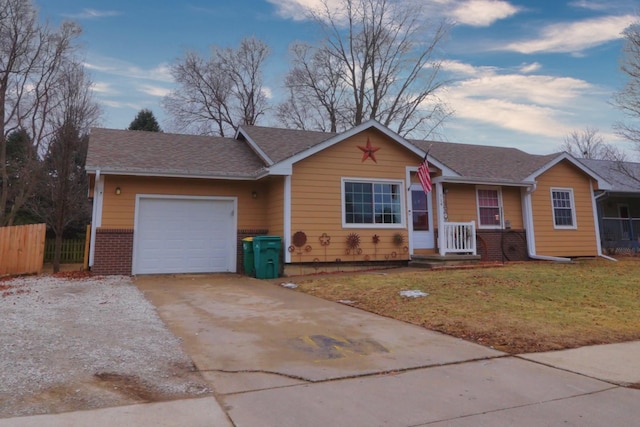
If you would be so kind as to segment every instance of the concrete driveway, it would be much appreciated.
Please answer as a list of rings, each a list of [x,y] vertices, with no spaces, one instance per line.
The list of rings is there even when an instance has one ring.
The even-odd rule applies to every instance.
[[[639,391],[619,387],[614,384],[519,358],[421,328],[320,299],[266,282],[233,275],[151,276],[137,278],[135,282],[153,304],[170,329],[183,340],[183,346],[205,378],[211,383],[221,404],[235,426],[415,426],[433,424],[454,426],[625,425],[633,425],[640,416]]]

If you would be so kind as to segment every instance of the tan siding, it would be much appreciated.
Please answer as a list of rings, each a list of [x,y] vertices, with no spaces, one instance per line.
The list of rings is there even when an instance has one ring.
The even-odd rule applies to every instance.
[[[268,191],[269,197],[267,210],[269,234],[284,237],[284,177],[274,177],[269,180],[268,187]]]
[[[521,191],[519,187],[502,187],[502,199],[503,203],[504,219],[510,221],[511,229],[523,229],[522,200],[521,195]]]
[[[342,228],[341,178],[392,179],[403,183],[403,200],[405,209],[407,200],[406,175],[406,165],[418,165],[420,159],[412,153],[375,130],[368,130],[295,164],[293,169],[292,184],[292,235],[298,231],[303,231],[307,237],[307,242],[302,248],[296,248],[291,257],[292,262],[306,262],[316,260],[322,262],[339,260],[346,261],[408,259],[408,238],[405,212],[405,229],[357,228]],[[357,146],[366,146],[368,137],[373,147],[381,147],[375,154],[377,164],[370,159],[362,161],[363,153]],[[349,233],[357,233],[361,239],[360,250],[347,252],[346,238]],[[393,244],[393,236],[398,233],[404,237],[404,244],[398,245]],[[325,234],[330,237],[330,245],[321,246],[320,237]],[[379,236],[380,240],[378,244],[373,243],[373,235]]]
[[[455,222],[464,222],[475,221],[477,227],[479,225],[476,192],[477,186],[465,184],[446,184],[445,187],[448,190],[445,196],[448,221]],[[502,196],[503,218],[510,221],[512,229],[523,229],[523,223],[522,206],[520,188],[516,187],[500,187]]]
[[[585,174],[565,160],[544,173],[538,178],[536,191],[532,195],[532,203],[536,248],[537,254],[552,256],[597,256],[597,240],[595,236],[595,227],[593,215],[591,193],[589,184],[590,180]],[[577,229],[555,229],[551,201],[550,187],[565,188],[572,188],[574,197]]]
[[[102,228],[133,228],[136,194],[182,195],[233,197],[238,197],[238,229],[255,228],[268,228],[268,220],[266,212],[267,204],[267,188],[262,182],[244,181],[228,181],[196,179],[161,178],[151,177],[134,177],[105,175],[105,180]],[[116,187],[121,187],[121,195],[115,194]],[[257,199],[252,197],[253,190],[257,192]]]
[[[447,221],[452,222],[464,222],[475,221],[477,226],[476,190],[474,185],[456,184],[446,184],[443,188],[447,191],[445,195],[445,211],[447,215]]]

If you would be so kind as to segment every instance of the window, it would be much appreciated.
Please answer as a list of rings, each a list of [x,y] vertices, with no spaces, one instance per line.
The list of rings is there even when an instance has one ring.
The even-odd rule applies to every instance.
[[[377,181],[360,181],[343,179],[343,225],[349,227],[368,226],[373,225],[393,228],[403,226],[403,208],[401,182]]]
[[[554,228],[563,228],[572,229],[576,228],[576,224],[574,204],[573,189],[551,188],[551,194],[554,223]]]
[[[499,189],[495,188],[477,188],[477,200],[479,224],[479,228],[501,228],[502,222],[502,216],[501,195]]]

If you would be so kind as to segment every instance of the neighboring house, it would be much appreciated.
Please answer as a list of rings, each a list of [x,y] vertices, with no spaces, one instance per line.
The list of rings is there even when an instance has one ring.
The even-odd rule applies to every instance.
[[[285,272],[297,265],[306,265],[322,271],[349,264],[405,262],[418,255],[440,258],[477,254],[486,260],[516,260],[601,255],[594,192],[611,188],[604,178],[565,153],[543,156],[528,154],[516,149],[449,143],[406,140],[375,121],[368,122],[338,134],[249,126],[240,127],[234,139],[135,131],[92,129],[86,165],[90,177],[93,212],[90,264],[96,274],[132,274],[241,271],[242,238],[263,233],[282,237]],[[427,150],[433,189],[426,197],[415,174]]]
[[[598,160],[579,159],[583,164],[599,175],[603,177],[611,184],[611,188],[596,191],[601,244],[604,251],[612,254],[630,251],[638,252],[640,244],[640,163]]]

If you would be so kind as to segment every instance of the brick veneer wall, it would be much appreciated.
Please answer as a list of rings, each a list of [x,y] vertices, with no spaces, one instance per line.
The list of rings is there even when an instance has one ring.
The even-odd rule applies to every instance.
[[[237,255],[236,272],[240,274],[244,274],[244,257],[243,244],[242,239],[249,237],[253,237],[259,235],[268,235],[268,229],[239,229],[237,232]]]
[[[133,237],[133,229],[112,229],[98,228],[96,232],[94,260],[92,272],[99,275],[131,275],[132,269]],[[264,229],[240,229],[237,233],[237,256],[236,271],[241,274],[244,274],[244,261],[242,239],[259,235],[264,235],[268,234],[268,230]]]
[[[93,273],[99,275],[131,275],[132,271],[133,233],[133,229],[113,229],[97,228],[95,238],[94,261],[92,268]]]
[[[526,235],[525,230],[476,230],[478,254],[482,256],[482,261],[492,261],[496,262],[507,261],[523,261],[528,260],[527,250]]]

